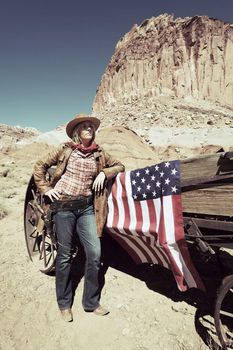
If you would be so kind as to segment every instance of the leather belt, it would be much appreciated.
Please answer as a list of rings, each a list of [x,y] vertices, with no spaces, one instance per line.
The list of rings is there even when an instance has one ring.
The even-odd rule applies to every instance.
[[[93,196],[75,196],[77,197],[71,196],[63,195],[60,197],[62,198],[51,203],[50,208],[52,210],[58,211],[61,210],[70,210],[83,209],[87,207],[91,204],[93,203]]]

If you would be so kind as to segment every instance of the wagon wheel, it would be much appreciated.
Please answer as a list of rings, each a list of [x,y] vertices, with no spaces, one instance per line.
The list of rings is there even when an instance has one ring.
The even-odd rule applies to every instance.
[[[53,232],[49,232],[46,228],[44,223],[45,213],[43,209],[43,200],[42,196],[38,193],[33,177],[30,180],[26,193],[24,213],[24,227],[26,243],[29,256],[32,261],[38,265],[40,271],[44,273],[49,273],[54,269],[56,256],[56,243]]]
[[[224,350],[227,349],[233,349],[233,275],[229,275],[223,279],[223,281],[218,291],[215,307],[215,311],[214,315],[215,325],[218,337]]]

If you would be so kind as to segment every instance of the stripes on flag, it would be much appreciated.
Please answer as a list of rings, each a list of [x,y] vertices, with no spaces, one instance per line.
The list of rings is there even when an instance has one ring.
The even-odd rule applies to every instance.
[[[164,162],[151,167],[124,172],[117,175],[111,187],[108,199],[108,205],[109,211],[107,219],[106,228],[109,233],[129,254],[136,264],[145,263],[158,264],[172,271],[178,287],[181,291],[185,291],[189,288],[196,288],[205,289],[199,276],[191,261],[184,235],[181,198],[181,193],[179,181],[179,161],[173,161],[169,162]]]

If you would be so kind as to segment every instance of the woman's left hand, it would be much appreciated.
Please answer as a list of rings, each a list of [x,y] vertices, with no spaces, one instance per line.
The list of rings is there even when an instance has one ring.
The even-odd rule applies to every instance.
[[[101,171],[95,179],[93,184],[92,188],[95,192],[96,193],[100,192],[104,187],[104,184],[106,177],[104,173],[104,172]]]

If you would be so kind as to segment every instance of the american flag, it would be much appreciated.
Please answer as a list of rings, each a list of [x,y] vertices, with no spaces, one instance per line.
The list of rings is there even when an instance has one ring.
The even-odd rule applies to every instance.
[[[159,264],[169,269],[173,272],[179,290],[184,291],[191,287],[204,289],[203,284],[198,274],[191,261],[184,235],[181,198],[180,175],[180,170],[179,161],[167,161],[155,165],[140,169],[119,173],[116,177],[109,192],[108,203],[109,212],[107,218],[106,229],[119,243],[129,254],[136,263],[142,263]]]

